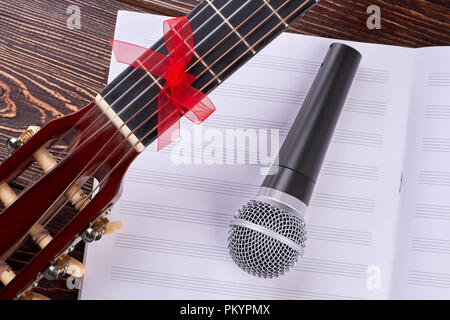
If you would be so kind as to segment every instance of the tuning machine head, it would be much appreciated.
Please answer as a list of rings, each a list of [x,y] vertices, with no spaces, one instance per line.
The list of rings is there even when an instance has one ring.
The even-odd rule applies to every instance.
[[[61,277],[65,274],[65,270],[63,269],[58,268],[56,265],[50,265],[44,272],[44,278],[48,280],[55,280]]]
[[[108,225],[109,221],[106,217],[102,216],[93,221],[90,225],[84,232],[81,236],[84,241],[88,243],[89,243],[100,240],[105,233],[107,225]]]
[[[115,221],[111,222],[106,216],[111,212],[112,206],[113,205],[109,205],[101,214],[99,218],[90,223],[87,229],[81,234],[81,238],[86,242],[89,243],[100,240],[103,237],[101,236],[115,233],[123,229],[122,221]]]
[[[11,154],[19,148],[23,143],[17,138],[13,138],[15,137],[8,139],[6,142],[6,148],[9,154]]]
[[[81,236],[83,240],[87,243],[89,243],[100,240],[103,235],[103,233],[102,231],[98,231],[91,227],[88,227]]]
[[[36,126],[30,126],[17,138],[11,138],[6,141],[6,147],[10,155],[14,152],[19,148],[29,139],[37,132],[40,128]]]
[[[57,259],[55,263],[48,267],[44,272],[44,277],[48,280],[55,280],[67,274],[79,278],[83,276],[85,272],[85,266],[78,261],[67,255],[63,254]]]

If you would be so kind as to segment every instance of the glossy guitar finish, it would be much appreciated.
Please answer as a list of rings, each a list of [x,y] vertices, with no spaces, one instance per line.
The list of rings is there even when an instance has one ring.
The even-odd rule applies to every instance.
[[[54,258],[64,251],[73,240],[117,197],[122,179],[129,165],[137,155],[133,148],[107,119],[93,103],[78,112],[53,121],[43,128],[0,166],[0,180],[9,181],[13,178],[32,161],[33,153],[40,147],[49,143],[49,136],[51,141],[73,128],[80,132],[76,146],[54,169],[24,191],[18,200],[4,210],[0,216],[0,256],[4,261],[25,238],[32,226],[41,221],[42,216],[48,208],[52,208],[57,200],[74,181],[93,175],[99,181],[105,180],[99,191],[88,205],[74,217],[72,221],[57,234],[52,241],[33,258],[7,287],[0,292],[0,299],[12,299],[32,282],[38,273],[42,271]],[[91,134],[87,128],[95,121],[96,134]]]

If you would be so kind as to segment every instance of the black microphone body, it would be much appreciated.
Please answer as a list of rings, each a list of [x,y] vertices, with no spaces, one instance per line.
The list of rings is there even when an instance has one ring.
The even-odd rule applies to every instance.
[[[266,176],[256,199],[252,200],[240,210],[231,224],[229,246],[231,256],[241,269],[257,276],[268,278],[276,277],[283,274],[291,268],[303,253],[306,239],[304,216],[311,199],[316,182],[332,137],[362,57],[358,51],[344,44],[334,43],[330,48],[298,115],[280,150],[277,162],[270,171],[276,173]]]
[[[267,176],[262,185],[263,187],[275,189],[293,196],[300,200],[307,205],[309,205],[314,188],[333,134],[361,59],[360,53],[351,47],[341,44],[332,44],[305,100],[279,153],[279,166],[277,174]]]

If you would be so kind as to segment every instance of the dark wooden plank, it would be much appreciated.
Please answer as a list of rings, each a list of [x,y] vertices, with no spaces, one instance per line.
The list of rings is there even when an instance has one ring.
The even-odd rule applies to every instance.
[[[188,13],[201,0],[75,0],[69,1],[3,0],[0,12],[0,161],[6,157],[4,143],[10,136],[17,136],[29,125],[42,125],[53,118],[73,112],[89,102],[106,83],[110,56],[109,40],[113,35],[117,10],[127,10],[157,13],[176,16]],[[291,27],[291,32],[342,39],[416,47],[434,45],[450,45],[450,0],[395,0],[391,1],[369,0],[324,1]],[[77,291],[68,289],[63,279],[55,282],[43,281],[37,291],[55,299],[76,299]],[[366,27],[367,7],[374,4],[382,8],[382,30],[370,30]],[[81,10],[81,30],[69,30],[66,25],[67,16],[66,9],[71,5],[78,5]],[[13,265],[18,268],[29,260],[36,248],[29,242],[14,258]],[[17,180],[17,188],[23,188],[40,172],[35,167]],[[54,232],[76,213],[72,208],[67,208],[51,228]],[[73,255],[81,261],[83,254],[83,245],[77,247]]]
[[[450,0],[394,0],[390,1],[370,0],[343,0],[337,1],[323,0],[304,17],[293,25],[290,31],[303,34],[349,40],[415,47],[450,44]],[[172,0],[168,1],[158,0],[124,0],[129,3],[137,4],[141,7],[160,11],[164,10],[176,15],[185,14],[201,1],[199,0],[190,0],[184,1]],[[370,30],[365,26],[368,17],[367,8],[372,5],[378,5],[382,10],[382,30]]]

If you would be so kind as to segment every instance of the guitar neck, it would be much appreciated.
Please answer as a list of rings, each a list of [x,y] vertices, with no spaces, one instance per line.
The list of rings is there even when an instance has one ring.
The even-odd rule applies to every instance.
[[[194,56],[187,68],[197,79],[192,86],[208,95],[213,90],[282,32],[288,28],[291,23],[319,1],[316,0],[205,0],[188,15],[192,30],[194,41]],[[157,137],[157,131],[158,119],[157,115],[158,103],[156,98],[164,84],[164,79],[151,76],[143,70],[132,67],[128,67],[101,92],[101,107],[112,110],[120,120],[120,123],[127,127],[127,132],[131,131],[133,138],[130,142],[139,141],[140,151],[154,141]],[[167,55],[167,50],[164,44],[164,39],[160,39],[151,49]]]

